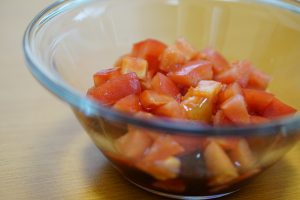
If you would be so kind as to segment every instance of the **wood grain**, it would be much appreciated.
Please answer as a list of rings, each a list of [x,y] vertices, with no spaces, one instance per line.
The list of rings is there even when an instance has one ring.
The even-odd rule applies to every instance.
[[[37,83],[25,67],[21,46],[22,37],[26,26],[36,13],[51,2],[50,0],[0,0],[0,21],[1,25],[0,34],[0,92],[0,199],[73,199],[90,200],[94,199],[105,200],[118,200],[141,199],[145,200],[156,199],[164,199],[141,190],[126,182],[107,162],[84,132],[68,107],[48,92]],[[263,199],[283,200],[300,199],[300,145],[298,145],[279,162],[249,185],[235,194],[225,198],[238,200]]]

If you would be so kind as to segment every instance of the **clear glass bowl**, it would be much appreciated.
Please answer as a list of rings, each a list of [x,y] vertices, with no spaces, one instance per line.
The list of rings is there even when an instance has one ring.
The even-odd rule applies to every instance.
[[[129,181],[146,190],[161,195],[176,198],[207,199],[223,196],[233,192],[280,159],[299,139],[300,116],[290,117],[259,126],[215,128],[181,122],[174,122],[163,120],[138,118],[120,113],[98,104],[86,97],[86,91],[92,84],[92,75],[100,69],[111,67],[117,58],[130,50],[131,44],[147,38],[155,38],[170,44],[179,36],[183,36],[199,49],[210,46],[219,50],[231,60],[247,58],[273,77],[269,90],[276,94],[282,100],[300,110],[300,67],[299,53],[300,49],[300,8],[295,4],[274,0],[225,0],[67,0],[56,2],[44,10],[33,19],[24,36],[24,50],[28,67],[36,78],[49,90],[71,106],[79,120],[100,150]],[[163,160],[159,163],[152,163],[153,167],[159,171],[170,167],[173,171],[169,177],[161,177],[138,165],[131,159],[120,156],[115,146],[115,141],[127,132],[128,127],[144,134],[151,132],[155,137],[174,138],[185,148],[188,153]],[[204,148],[203,141],[210,141]],[[132,145],[136,145],[136,141],[132,141]]]

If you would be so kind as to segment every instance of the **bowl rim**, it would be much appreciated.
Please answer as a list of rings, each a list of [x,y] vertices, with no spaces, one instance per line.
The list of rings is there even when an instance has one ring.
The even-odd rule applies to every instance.
[[[61,99],[71,105],[74,109],[79,111],[88,116],[94,117],[101,117],[110,120],[131,124],[140,127],[153,129],[171,134],[175,133],[189,134],[203,136],[242,136],[265,135],[271,135],[279,132],[287,134],[300,129],[300,116],[287,117],[285,118],[258,125],[244,126],[232,127],[234,126],[223,127],[209,126],[197,123],[159,118],[147,119],[137,117],[123,113],[102,105],[80,93],[65,83],[59,82],[54,78],[49,76],[41,69],[46,67],[36,59],[34,54],[31,48],[32,42],[31,38],[36,28],[46,23],[53,18],[66,11],[75,7],[94,1],[95,0],[58,0],[39,12],[32,20],[26,28],[23,38],[23,51],[26,63],[33,76],[47,89]],[[286,2],[274,0],[226,0],[226,2],[245,2],[266,4],[275,7],[285,10],[291,11],[300,15],[300,7],[294,5]]]

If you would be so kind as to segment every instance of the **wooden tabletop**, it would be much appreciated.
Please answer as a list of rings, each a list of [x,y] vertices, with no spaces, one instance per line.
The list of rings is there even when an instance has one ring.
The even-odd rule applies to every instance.
[[[51,2],[51,0],[0,0],[0,22],[1,26],[0,33],[0,123],[0,199],[75,199],[86,200],[97,199],[101,200],[164,199],[143,191],[126,182],[109,164],[94,145],[76,120],[68,106],[46,91],[31,75],[25,66],[21,46],[22,37],[26,26],[36,13]],[[300,199],[300,145],[298,145],[279,162],[249,185],[238,192],[224,199],[246,200],[257,199],[287,200]]]

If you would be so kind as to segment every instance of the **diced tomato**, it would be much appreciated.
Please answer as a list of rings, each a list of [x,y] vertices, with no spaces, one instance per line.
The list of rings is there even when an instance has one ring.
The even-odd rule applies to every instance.
[[[177,179],[170,179],[172,180],[158,181],[154,182],[153,185],[155,187],[161,189],[165,191],[181,193],[185,191],[186,187],[185,183],[181,180]]]
[[[242,139],[239,139],[234,149],[231,149],[229,155],[233,163],[237,163],[237,167],[241,173],[245,172],[255,168],[256,163],[256,159],[253,154],[246,140]]]
[[[135,113],[142,110],[142,109],[139,97],[137,95],[133,94],[123,98],[116,102],[116,103],[113,107],[113,108],[123,112],[134,113]]]
[[[145,90],[141,93],[140,98],[141,102],[143,107],[146,109],[153,109],[168,103],[168,102],[173,101],[173,98],[169,96],[162,94],[153,90]]]
[[[187,154],[197,150],[198,149],[203,146],[203,145],[206,141],[206,138],[202,138],[198,136],[179,135],[173,135],[172,137],[178,144],[184,148],[184,150],[183,154]]]
[[[122,59],[121,68],[121,72],[122,74],[126,74],[132,72],[136,73],[137,76],[141,79],[145,79],[146,77],[147,72],[148,68],[148,64],[147,61],[141,58],[130,57],[128,56]]]
[[[226,116],[227,117],[233,122],[236,124],[249,124],[250,122],[250,118],[247,110],[247,106],[243,96],[241,95],[234,95],[236,96],[232,97],[224,102],[221,106],[221,108]]]
[[[250,118],[251,125],[252,124],[263,124],[268,122],[271,121],[267,118],[255,115],[251,115]]]
[[[216,143],[214,142],[210,142],[206,148],[204,152],[204,158],[207,170],[208,170],[209,185],[212,186],[217,186],[225,184],[233,180],[239,176],[239,175],[236,169],[232,163],[230,159],[223,149]]]
[[[143,159],[144,160],[148,162],[154,162],[158,160],[164,160],[170,157],[178,155],[184,152],[184,148],[176,142],[177,141],[173,139],[172,136],[166,135],[160,135],[155,141],[151,147],[147,152],[147,153]]]
[[[111,105],[115,103],[119,100],[129,95],[134,94],[139,94],[141,91],[141,87],[138,78],[135,73],[129,73],[127,74],[118,76],[111,79],[106,82],[98,87],[91,88],[88,92],[88,96],[97,101],[106,105]]]
[[[222,84],[219,82],[211,80],[203,80],[199,82],[196,88],[191,88],[184,97],[183,99],[184,99],[195,96],[198,97],[202,97],[207,98],[211,100],[215,101],[218,95],[222,88]]]
[[[239,61],[241,62],[234,63],[231,68],[215,76],[215,80],[219,81],[226,84],[230,84],[235,82],[239,83],[242,87],[246,87],[248,83],[249,77],[250,74],[253,68],[251,63],[247,61]]]
[[[264,112],[267,106],[271,103],[274,98],[275,97],[271,94],[261,90],[251,89],[243,89],[243,94],[246,102],[248,106],[249,111],[252,112],[258,113],[260,115]]]
[[[171,46],[166,49],[165,50],[162,54],[160,58],[160,64],[159,69],[162,71],[167,72],[171,71],[171,69],[175,68],[176,70],[177,66],[181,66],[185,64],[186,60],[185,56],[174,46]]]
[[[148,63],[149,69],[154,75],[154,72],[156,72],[160,64],[159,58],[160,56],[164,51],[167,47],[165,44],[157,40],[153,39],[148,39],[134,44],[131,55],[135,57],[146,59]]]
[[[271,81],[271,77],[260,71],[256,69],[255,69],[250,73],[247,87],[250,88],[264,90],[268,87],[269,82]]]
[[[186,118],[186,114],[184,108],[176,101],[174,100],[167,103],[166,104],[159,107],[154,110],[153,109],[153,113],[159,116],[170,117],[170,118],[179,119],[184,119]]]
[[[226,70],[230,68],[230,66],[227,60],[218,52],[212,49],[208,49],[210,48],[203,50],[203,53],[209,61],[213,63],[213,69],[215,74],[217,74],[221,73]]]
[[[169,179],[176,178],[179,173],[181,164],[179,159],[178,159],[173,156],[180,154],[185,150],[170,136],[162,135],[156,139],[154,143],[148,151],[144,158],[137,163],[136,162],[136,166],[140,169],[150,174],[160,180],[165,180]]]
[[[194,61],[188,63],[182,67],[182,68],[177,71],[173,71],[169,73],[168,72],[168,77],[172,79],[175,83],[190,87],[191,86],[196,87],[200,80],[210,80],[213,78],[213,74],[212,67],[211,63],[206,61]]]
[[[98,72],[93,75],[94,85],[96,87],[97,87],[103,84],[110,79],[118,76],[121,75],[120,68],[112,68],[108,69],[104,69]]]
[[[180,97],[180,93],[177,87],[172,80],[168,78],[168,77],[161,73],[157,73],[153,78],[151,82],[151,88],[156,91],[161,93],[164,94],[174,97],[175,99],[179,99]]]
[[[282,117],[290,115],[294,115],[297,111],[297,110],[290,106],[282,102],[278,99],[274,97],[270,104],[266,107],[262,115],[263,116],[269,118],[275,118]]]
[[[222,110],[221,110],[217,111],[217,112],[213,118],[213,124],[216,126],[222,126],[231,125],[232,123],[233,122],[229,120]]]
[[[177,48],[184,56],[186,61],[190,61],[193,58],[199,53],[185,38],[182,37],[177,39],[175,44]]]
[[[218,97],[218,103],[222,104],[224,102],[228,99],[236,95],[241,94],[242,94],[242,90],[239,84],[235,83],[229,85],[222,91],[221,91]]]
[[[137,129],[133,130],[135,131],[130,131],[115,141],[115,146],[118,152],[123,156],[132,160],[136,160],[141,159],[146,152],[151,146],[153,142],[153,140],[146,134],[142,132]]]
[[[207,98],[203,97],[198,97],[195,96],[187,98],[185,100],[181,102],[181,104],[183,107],[185,109],[187,118],[191,120],[197,120],[202,121],[207,123],[211,122],[212,118],[213,107],[214,105],[212,101]]]

